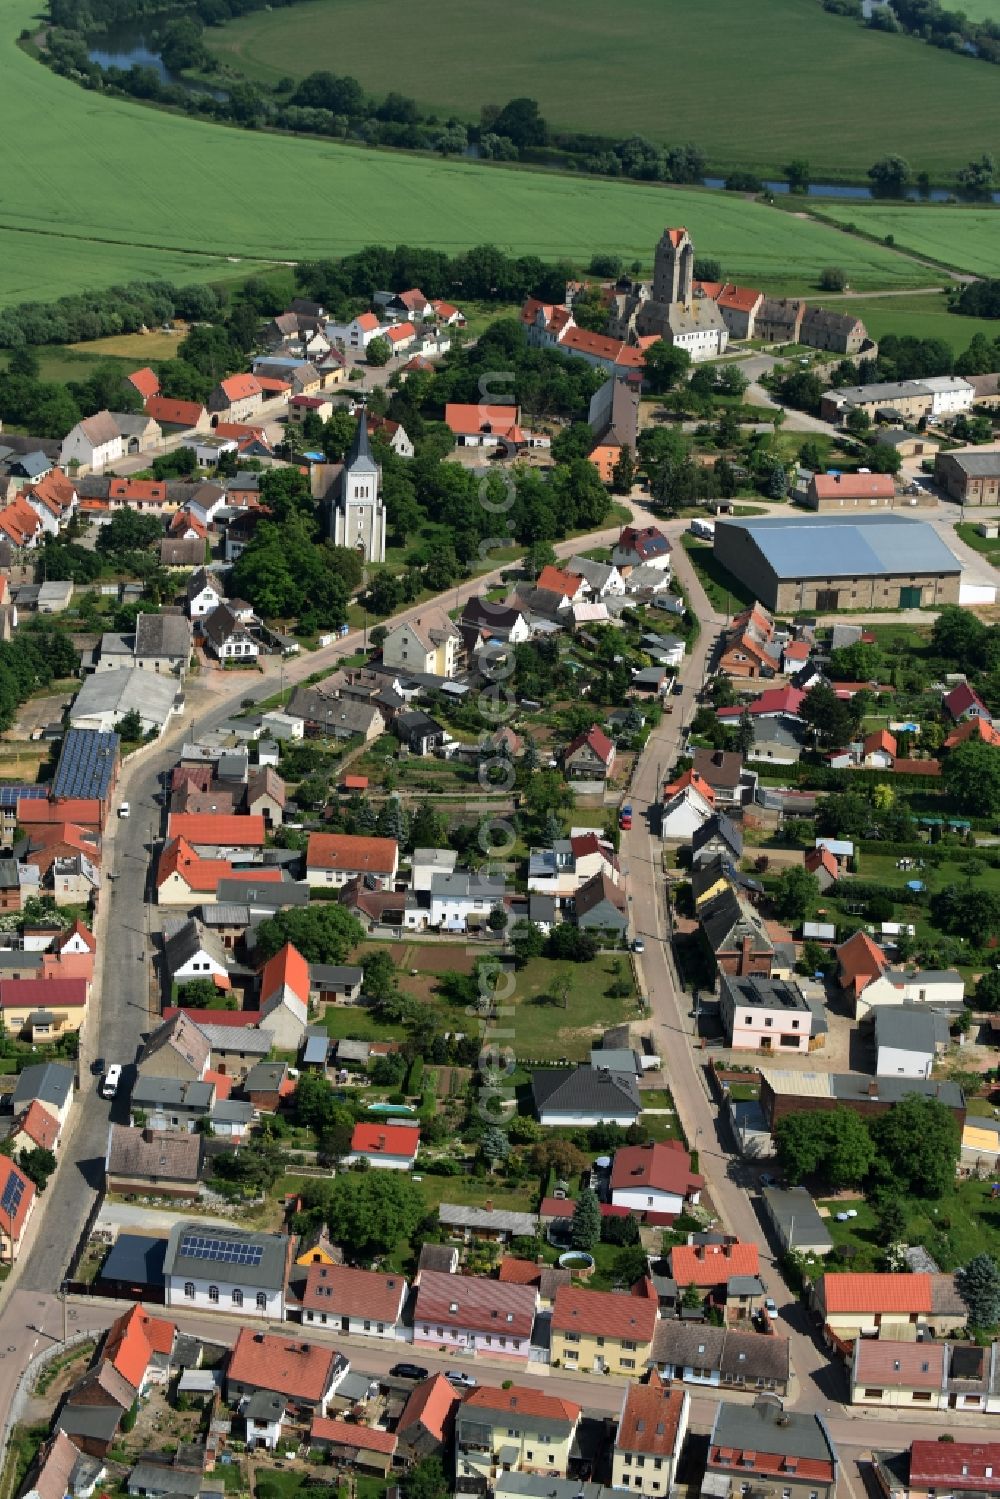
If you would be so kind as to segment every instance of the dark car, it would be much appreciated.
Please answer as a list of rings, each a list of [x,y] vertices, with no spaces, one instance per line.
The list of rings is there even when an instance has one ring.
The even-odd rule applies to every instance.
[[[392,1377],[416,1381],[422,1380],[428,1377],[429,1372],[427,1368],[408,1362],[402,1362],[393,1366],[389,1372]]]
[[[672,688],[672,692],[674,696],[682,695],[684,689],[683,684],[679,681],[674,681]]]

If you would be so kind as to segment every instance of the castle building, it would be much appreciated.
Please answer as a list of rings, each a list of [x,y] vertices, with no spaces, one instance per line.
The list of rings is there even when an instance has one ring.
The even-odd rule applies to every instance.
[[[355,549],[366,562],[384,562],[386,546],[386,513],[380,494],[381,467],[375,462],[371,451],[365,413],[363,409],[359,414],[357,429],[350,449],[330,488],[330,537],[336,545]]]
[[[721,355],[728,344],[729,332],[721,312],[714,300],[694,285],[694,247],[687,229],[666,228],[656,248],[652,283],[630,282],[612,294],[608,334],[640,346],[647,339],[661,339],[673,346],[685,349],[694,362]]]

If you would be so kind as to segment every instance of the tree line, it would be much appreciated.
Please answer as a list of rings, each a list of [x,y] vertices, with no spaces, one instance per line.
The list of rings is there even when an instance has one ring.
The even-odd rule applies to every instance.
[[[892,5],[872,5],[869,17],[865,20],[861,0],[822,0],[824,9],[831,13],[847,16],[865,24],[871,29],[888,32],[899,32],[922,39],[930,45],[993,63],[1000,63],[1000,25],[996,21],[971,19],[964,11],[947,8],[935,0],[892,0]]]

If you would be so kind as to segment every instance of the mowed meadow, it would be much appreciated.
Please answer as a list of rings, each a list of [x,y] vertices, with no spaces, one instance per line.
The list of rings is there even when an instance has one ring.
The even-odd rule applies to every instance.
[[[983,276],[1000,276],[1000,209],[986,206],[966,206],[889,203],[850,205],[823,203],[820,207],[823,216],[845,226],[852,225],[862,232],[884,238],[890,234],[896,245],[960,270]]]
[[[263,10],[204,33],[216,56],[267,84],[320,69],[352,74],[376,96],[392,89],[412,95],[428,110],[478,121],[481,105],[527,94],[539,100],[543,114],[558,127],[620,137],[637,134],[668,142],[694,141],[717,166],[778,174],[792,155],[808,158],[815,174],[862,177],[876,157],[892,151],[907,156],[915,167],[950,180],[957,166],[984,149],[1000,155],[1000,88],[995,67],[905,37],[876,32],[829,13],[815,0],[618,0],[612,9],[602,0],[507,0],[499,14],[484,0],[310,0],[287,9]]]

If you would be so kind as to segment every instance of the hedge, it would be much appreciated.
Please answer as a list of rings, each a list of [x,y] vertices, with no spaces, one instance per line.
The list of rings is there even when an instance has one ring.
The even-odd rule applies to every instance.
[[[964,862],[978,860],[987,867],[1000,868],[1000,848],[987,848],[917,842],[911,843],[898,843],[887,840],[855,840],[855,848],[862,853],[886,855],[897,858],[921,858],[925,863],[938,864],[949,862]]]

